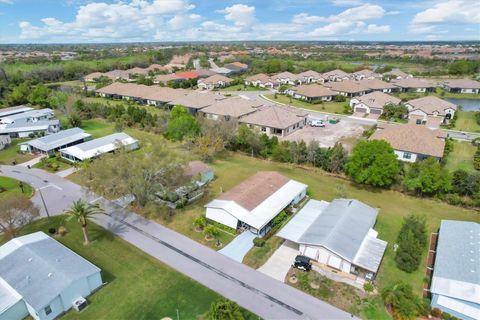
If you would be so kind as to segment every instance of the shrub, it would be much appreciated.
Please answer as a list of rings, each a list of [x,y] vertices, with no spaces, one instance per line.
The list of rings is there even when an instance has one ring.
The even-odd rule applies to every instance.
[[[204,233],[207,237],[208,236],[216,238],[219,234],[219,232],[218,230],[215,226],[211,225],[209,225],[204,228]]]
[[[442,316],[442,312],[441,310],[437,308],[433,308],[431,311],[431,315],[434,317],[439,318]]]
[[[198,229],[202,229],[204,228],[206,224],[206,220],[204,216],[203,215],[198,217],[194,220],[194,223],[195,227],[200,228]]]
[[[409,215],[405,218],[397,239],[398,248],[396,252],[395,259],[398,268],[409,273],[417,270],[420,264],[423,250],[426,247],[428,239],[427,240],[426,220],[424,216]]]
[[[344,102],[346,101],[346,97],[342,95],[336,95],[334,99],[335,102]]]
[[[373,284],[372,284],[369,282],[365,282],[363,286],[364,290],[369,293],[374,291],[374,287]]]
[[[259,247],[263,247],[265,244],[266,240],[262,238],[258,237],[257,237],[253,239],[254,246]]]
[[[65,236],[67,232],[67,231],[66,227],[62,226],[61,225],[58,229],[58,234],[61,236]]]

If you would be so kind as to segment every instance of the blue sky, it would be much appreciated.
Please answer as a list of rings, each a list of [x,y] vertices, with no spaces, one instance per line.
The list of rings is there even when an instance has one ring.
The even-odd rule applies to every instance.
[[[267,0],[221,0],[122,0],[0,0],[0,43],[42,43],[162,41],[235,40],[369,40],[398,41],[421,40],[480,40],[480,1],[472,0]]]

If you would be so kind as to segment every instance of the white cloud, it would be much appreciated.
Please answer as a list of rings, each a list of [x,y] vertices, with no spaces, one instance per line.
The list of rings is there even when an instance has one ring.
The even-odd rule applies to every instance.
[[[292,22],[296,24],[314,24],[320,22],[327,21],[327,18],[319,16],[312,16],[306,13],[299,13],[293,17]]]
[[[9,4],[13,4],[13,0],[0,0],[0,3]]]
[[[409,30],[414,33],[429,33],[435,30],[438,25],[445,25],[449,23],[462,24],[480,24],[480,1],[462,0],[448,0],[435,4],[431,7],[416,14],[413,18],[409,26]]]
[[[351,6],[363,4],[361,0],[331,0],[331,3],[336,6]]]
[[[234,23],[234,25],[240,28],[248,28],[252,26],[255,22],[255,6],[249,6],[242,4],[235,4],[218,12],[225,13],[225,19]]]
[[[383,25],[369,24],[363,31],[363,32],[368,33],[385,33],[390,32],[390,26],[388,25]]]
[[[386,15],[396,15],[400,14],[400,11],[394,10],[386,12]]]

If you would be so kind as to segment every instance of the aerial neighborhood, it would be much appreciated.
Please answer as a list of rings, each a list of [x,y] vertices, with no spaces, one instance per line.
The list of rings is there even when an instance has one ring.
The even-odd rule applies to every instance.
[[[12,23],[0,22],[0,71],[0,320],[107,319],[175,319],[234,320],[259,319],[388,319],[480,320],[480,44],[475,34],[478,6],[464,0],[423,1],[403,6],[346,1],[218,3],[191,1],[121,1],[32,4],[31,8],[20,7],[16,1],[0,1],[0,14]],[[49,17],[28,23],[34,11]],[[19,17],[19,34],[11,28]]]

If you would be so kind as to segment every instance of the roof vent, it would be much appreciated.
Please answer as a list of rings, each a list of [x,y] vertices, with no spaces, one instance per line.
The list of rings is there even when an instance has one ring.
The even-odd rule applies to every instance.
[[[28,262],[32,262],[33,260],[34,259],[30,257],[29,259],[28,257]]]
[[[50,278],[52,278],[54,276],[53,273],[48,273],[48,275],[46,275]]]

